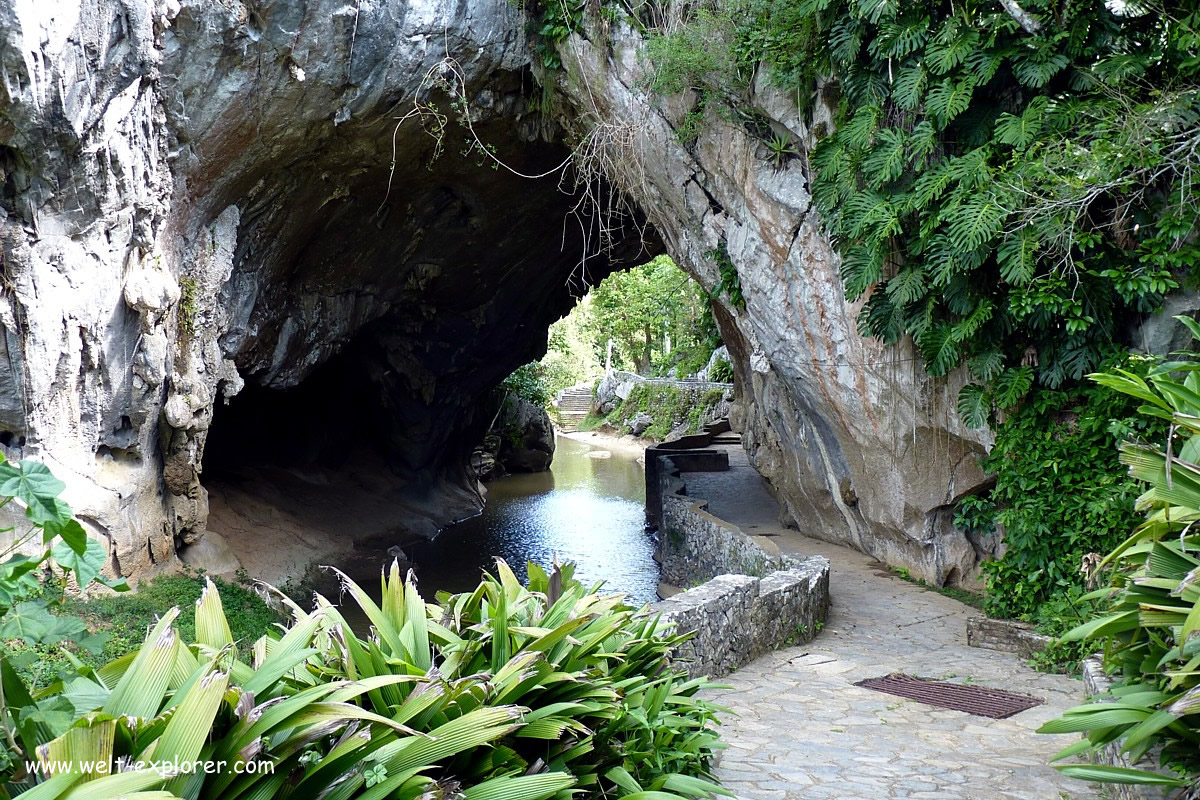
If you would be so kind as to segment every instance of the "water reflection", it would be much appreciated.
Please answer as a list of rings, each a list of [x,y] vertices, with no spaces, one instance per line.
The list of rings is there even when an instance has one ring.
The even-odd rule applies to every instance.
[[[488,504],[481,515],[447,530],[435,540],[408,548],[424,595],[430,598],[435,590],[464,591],[474,588],[481,572],[491,566],[494,556],[503,557],[523,580],[528,559],[548,567],[554,559],[576,562],[576,576],[586,583],[603,580],[610,590],[625,592],[640,603],[656,600],[658,574],[651,538],[645,531],[643,470],[634,455],[612,450],[608,457],[595,457],[606,452],[572,439],[559,437],[551,472],[504,477],[488,485]]]

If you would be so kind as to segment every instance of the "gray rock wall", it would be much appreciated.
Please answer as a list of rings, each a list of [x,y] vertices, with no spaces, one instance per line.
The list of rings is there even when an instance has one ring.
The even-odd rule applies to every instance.
[[[909,342],[892,348],[857,334],[857,306],[844,300],[838,256],[823,233],[808,191],[805,157],[796,157],[776,169],[766,146],[710,103],[703,113],[702,135],[693,144],[683,145],[677,129],[698,99],[692,94],[663,98],[651,95],[642,35],[617,22],[572,36],[561,49],[563,72],[544,75],[564,98],[562,120],[593,136],[594,161],[605,165],[612,180],[647,213],[673,258],[711,292],[721,279],[710,251],[723,244],[738,274],[746,305],[739,309],[722,297],[714,313],[735,365],[740,400],[732,418],[758,470],[771,481],[796,527],[810,535],[858,548],[936,584],[970,582],[985,552],[952,527],[952,508],[959,498],[986,485],[976,461],[991,441],[988,432],[967,430],[956,417],[954,402],[966,373],[935,380],[924,374]],[[763,114],[777,133],[788,135],[802,151],[816,141],[792,100],[762,82],[739,110]],[[815,120],[829,123],[833,106],[818,97]]]
[[[680,630],[694,632],[694,636],[676,649],[671,659],[693,677],[726,675],[757,657],[782,647],[802,644],[815,636],[826,618],[829,599],[829,563],[822,557],[814,557],[762,578],[724,573],[699,586],[655,604],[651,609]]]
[[[0,300],[0,443],[8,456],[42,458],[69,484],[66,497],[92,532],[108,545],[111,572],[135,576],[174,566],[177,550],[201,538],[210,525],[209,487],[229,476],[239,506],[220,509],[232,547],[242,555],[293,548],[315,556],[340,549],[328,540],[402,529],[428,536],[447,520],[475,512],[481,500],[466,459],[486,424],[478,400],[515,367],[544,353],[546,327],[574,304],[583,254],[591,280],[656,252],[657,239],[609,228],[605,241],[617,247],[598,254],[585,228],[559,224],[578,202],[559,190],[558,166],[569,154],[558,128],[529,110],[529,53],[523,12],[506,2],[419,0],[345,3],[340,0],[92,0],[82,3],[0,1],[0,254],[6,277]],[[210,433],[253,406],[263,415],[237,427],[255,438],[237,455],[254,474],[202,475]],[[471,128],[514,170],[489,168],[490,156],[469,147]],[[382,497],[388,505],[368,520],[348,518],[338,508],[359,508]],[[264,518],[284,534],[257,542]],[[603,204],[608,189],[596,184],[593,197]],[[467,102],[470,122],[452,107]]]
[[[320,552],[325,538],[370,527],[346,520],[312,486],[353,508],[380,496],[413,519],[412,530],[426,535],[481,502],[466,457],[482,434],[478,399],[514,367],[540,355],[547,325],[567,310],[584,283],[666,249],[709,290],[720,279],[709,252],[723,243],[740,276],[746,307],[718,306],[716,316],[735,364],[741,399],[734,418],[759,469],[772,481],[795,523],[809,534],[853,545],[934,582],[966,580],[984,554],[950,526],[952,503],[985,481],[975,464],[988,435],[962,429],[952,408],[962,375],[938,382],[921,374],[910,347],[888,348],[857,336],[854,307],[843,300],[837,260],[810,205],[802,157],[775,169],[763,144],[710,108],[698,143],[685,148],[674,129],[695,98],[655,98],[646,93],[641,36],[618,22],[571,38],[562,48],[563,70],[541,76],[559,100],[554,121],[535,111],[524,11],[504,2],[285,0],[94,0],[78,3],[0,1],[0,249],[7,277],[0,298],[0,445],[10,457],[42,457],[69,485],[67,496],[91,532],[108,543],[111,571],[132,576],[167,567],[209,528],[212,475],[202,475],[210,433],[249,406],[245,386],[269,409],[305,397],[314,404],[281,419],[249,460],[288,456],[253,473],[272,487],[242,503],[239,520],[282,519]],[[806,147],[813,139],[789,100],[762,86],[748,104]],[[568,158],[569,138],[586,144],[576,163],[592,202],[581,202],[553,170]],[[451,106],[466,102],[471,129],[516,172],[498,166],[477,148]],[[297,537],[247,542],[224,529],[244,552],[278,550]],[[300,396],[304,385],[347,373],[358,377],[351,388],[336,380]],[[614,185],[630,216],[604,217]],[[295,495],[314,499],[303,520],[284,504]],[[399,521],[382,508],[373,527],[390,532]]]

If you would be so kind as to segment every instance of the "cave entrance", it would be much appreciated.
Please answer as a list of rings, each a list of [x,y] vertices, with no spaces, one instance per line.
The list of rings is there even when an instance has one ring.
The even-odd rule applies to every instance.
[[[445,522],[475,514],[481,498],[461,481],[447,480],[435,466],[420,464],[422,449],[412,447],[414,430],[403,441],[396,436],[406,412],[386,390],[387,371],[372,357],[379,350],[370,328],[343,350],[315,369],[297,385],[278,389],[251,382],[236,395],[216,402],[203,456],[202,484],[208,492],[209,508],[205,550],[226,546],[249,574],[277,585],[300,577],[314,564],[336,562],[358,547],[389,546],[435,535]]]

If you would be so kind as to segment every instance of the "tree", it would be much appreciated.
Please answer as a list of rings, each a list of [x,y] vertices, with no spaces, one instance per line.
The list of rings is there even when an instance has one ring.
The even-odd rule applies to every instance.
[[[592,290],[590,327],[593,341],[602,353],[609,337],[615,342],[620,362],[630,365],[640,374],[649,374],[653,371],[668,372],[673,366],[691,373],[703,365],[718,342],[707,295],[666,256],[660,256],[643,265],[612,275]]]

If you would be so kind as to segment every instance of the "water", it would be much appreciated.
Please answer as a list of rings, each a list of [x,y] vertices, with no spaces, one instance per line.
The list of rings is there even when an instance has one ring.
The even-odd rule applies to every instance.
[[[645,529],[644,498],[644,472],[635,455],[616,450],[609,451],[559,435],[550,472],[514,475],[487,483],[487,504],[482,514],[445,530],[437,539],[408,546],[405,551],[414,564],[422,596],[432,599],[436,591],[467,592],[477,585],[482,572],[491,568],[497,556],[504,558],[523,581],[527,560],[549,567],[557,556],[559,563],[570,561],[576,563],[576,577],[588,585],[604,580],[606,589],[625,593],[638,603],[656,601],[659,572],[651,536]],[[366,556],[376,577],[382,556]],[[588,455],[609,452],[609,458]]]

